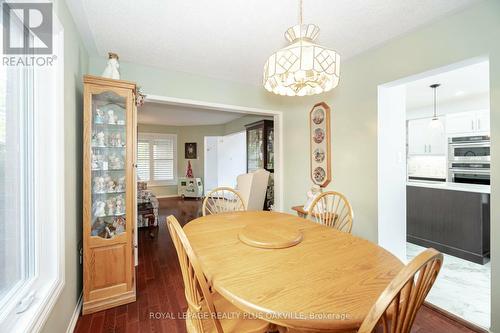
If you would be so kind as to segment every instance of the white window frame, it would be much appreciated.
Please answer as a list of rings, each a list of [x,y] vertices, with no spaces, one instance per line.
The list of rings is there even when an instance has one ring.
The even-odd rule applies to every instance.
[[[173,147],[173,180],[165,180],[161,181],[149,180],[147,182],[150,187],[162,186],[177,185],[178,179],[177,171],[178,157],[177,134],[156,133],[150,133],[138,132],[138,140],[143,140],[152,141],[156,139],[173,139],[174,142]],[[154,161],[150,142],[150,179],[154,174]]]
[[[34,172],[33,201],[34,225],[33,236],[34,258],[28,258],[34,262],[34,269],[33,276],[19,286],[15,293],[8,299],[0,313],[0,332],[39,332],[50,314],[65,285],[65,247],[64,239],[65,203],[65,191],[64,100],[64,33],[63,28],[55,13],[53,13],[53,53],[56,57],[51,67],[33,67],[35,87],[32,101],[34,118],[33,123],[34,142],[33,149],[34,160],[32,165]],[[19,303],[27,300],[32,299],[25,311],[18,313]],[[76,223],[72,220],[68,223]]]

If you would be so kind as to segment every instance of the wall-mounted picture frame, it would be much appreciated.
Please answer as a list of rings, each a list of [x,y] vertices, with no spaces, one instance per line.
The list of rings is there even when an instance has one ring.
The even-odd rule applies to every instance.
[[[195,142],[189,142],[185,143],[185,159],[197,159],[197,143]]]
[[[330,142],[331,138],[330,129],[330,115],[331,109],[325,102],[321,102],[314,105],[309,114],[310,130],[310,172],[312,183],[321,187],[325,187],[331,182],[331,159]]]

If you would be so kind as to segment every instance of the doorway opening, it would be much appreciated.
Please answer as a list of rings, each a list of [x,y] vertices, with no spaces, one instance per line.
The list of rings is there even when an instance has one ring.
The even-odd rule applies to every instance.
[[[236,180],[239,175],[247,172],[247,142],[246,131],[243,131],[221,136],[205,136],[205,162],[204,175],[205,187],[204,192],[206,194],[218,187],[225,187],[236,188],[237,184]]]
[[[260,137],[265,144],[252,144],[258,148],[256,156],[265,156],[259,165],[270,172],[268,186],[263,188],[266,204],[272,202],[272,209],[279,211],[283,209],[283,153],[282,112],[230,105],[152,95],[148,95],[143,106],[137,112],[137,140],[138,145],[137,168],[138,180],[146,189],[139,190],[138,197],[143,195],[148,196],[147,202],[156,201],[156,208],[151,209],[156,215],[154,220],[162,222],[167,214],[172,214],[185,223],[201,215],[201,203],[206,193],[216,187],[225,186],[235,188],[237,176],[254,170],[248,167],[248,161],[254,162],[254,159],[247,159],[247,152],[254,152],[248,146],[251,142],[246,137],[248,125],[255,125],[260,123],[271,124],[269,135]],[[149,220],[142,224],[139,216],[136,228],[149,227]],[[138,237],[139,229],[135,234],[135,242],[136,248],[140,239],[149,239],[145,237]],[[272,170],[268,169],[269,161],[268,156],[272,156]],[[136,266],[138,262],[138,251],[136,251]],[[272,142],[272,149],[265,147]],[[147,219],[153,214],[148,214]]]
[[[426,301],[452,315],[484,328],[489,328],[491,316],[490,222],[490,149],[489,62],[487,58],[477,58],[447,66],[382,85],[378,89],[378,243],[407,263],[426,248],[432,247],[442,252],[445,257],[442,270]]]

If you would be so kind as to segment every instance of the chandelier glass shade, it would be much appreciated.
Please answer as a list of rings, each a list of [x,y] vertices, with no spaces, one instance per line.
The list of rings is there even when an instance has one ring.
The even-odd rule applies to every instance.
[[[340,67],[340,56],[334,51],[314,43],[319,34],[319,27],[313,24],[299,24],[288,29],[285,34],[285,37],[291,44],[271,55],[265,64],[263,78],[263,84],[266,90],[279,95],[294,96],[302,96],[319,94],[330,90],[336,87],[339,81]]]

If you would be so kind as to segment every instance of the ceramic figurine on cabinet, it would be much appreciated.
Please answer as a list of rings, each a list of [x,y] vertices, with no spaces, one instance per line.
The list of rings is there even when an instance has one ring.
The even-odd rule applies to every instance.
[[[115,208],[115,214],[118,215],[122,215],[124,213],[123,210],[123,199],[121,195],[120,195],[116,197]]]
[[[98,217],[102,217],[106,215],[105,210],[105,203],[102,201],[96,201],[94,205],[94,216]]]
[[[104,160],[104,156],[101,154],[93,154],[92,159],[92,169],[95,170],[104,170],[104,171],[108,169],[108,162]]]
[[[115,192],[116,188],[116,184],[115,181],[110,178],[107,182],[107,192]]]
[[[92,226],[91,236],[98,236],[103,231],[105,227],[105,223],[103,219],[102,218],[98,218],[94,223]]]
[[[105,147],[106,145],[105,139],[106,137],[104,132],[101,131],[96,134],[96,145],[99,147]]]
[[[115,137],[113,133],[110,133],[109,135],[108,142],[108,146],[113,147],[115,147]]]
[[[106,227],[106,225],[104,225],[102,229],[99,230],[98,236],[102,238],[109,238],[107,234]]]
[[[117,235],[123,233],[125,230],[125,219],[121,216],[119,216],[115,218],[113,222],[113,227],[115,228],[115,232]]]
[[[106,238],[112,238],[114,235],[114,230],[113,232],[109,226],[107,226],[105,227],[106,233],[105,239]]]
[[[119,156],[114,153],[110,155],[109,160],[111,169],[119,169],[123,168],[122,160]]]
[[[93,154],[92,153],[92,157],[91,166],[92,170],[99,170],[99,163],[97,155]]]
[[[97,108],[96,110],[95,119],[95,123],[98,124],[104,124],[105,122],[105,115],[103,111],[101,109]]]
[[[101,193],[105,191],[105,181],[103,177],[99,177],[99,176],[94,178],[94,192],[97,193]]]
[[[117,137],[116,133],[111,133],[110,136],[109,142],[110,146],[114,147],[118,147],[119,145],[119,138],[121,142],[121,135]]]
[[[108,186],[109,182],[113,179],[108,175],[106,173],[105,177],[103,177],[104,186],[103,187],[103,191],[108,191],[109,193]]]
[[[110,215],[114,215],[115,211],[115,203],[113,199],[109,199],[106,201],[107,209],[107,214]]]
[[[120,177],[117,182],[116,191],[117,192],[121,192],[125,191],[125,177]]]
[[[117,54],[115,53],[109,52],[108,55],[108,62],[106,67],[102,75],[103,77],[108,78],[119,80],[120,78],[119,67],[119,61],[118,63],[119,58]]]
[[[94,186],[93,190],[95,193],[99,193],[100,191],[99,182],[99,178],[102,178],[100,177],[95,177],[94,180]]]
[[[114,114],[114,110],[109,110],[107,111],[108,115],[108,124],[115,125],[117,124],[117,115]]]
[[[114,138],[114,142],[113,142],[115,147],[123,147],[124,145],[122,141],[122,137],[120,132],[116,132],[118,133],[115,133]]]

